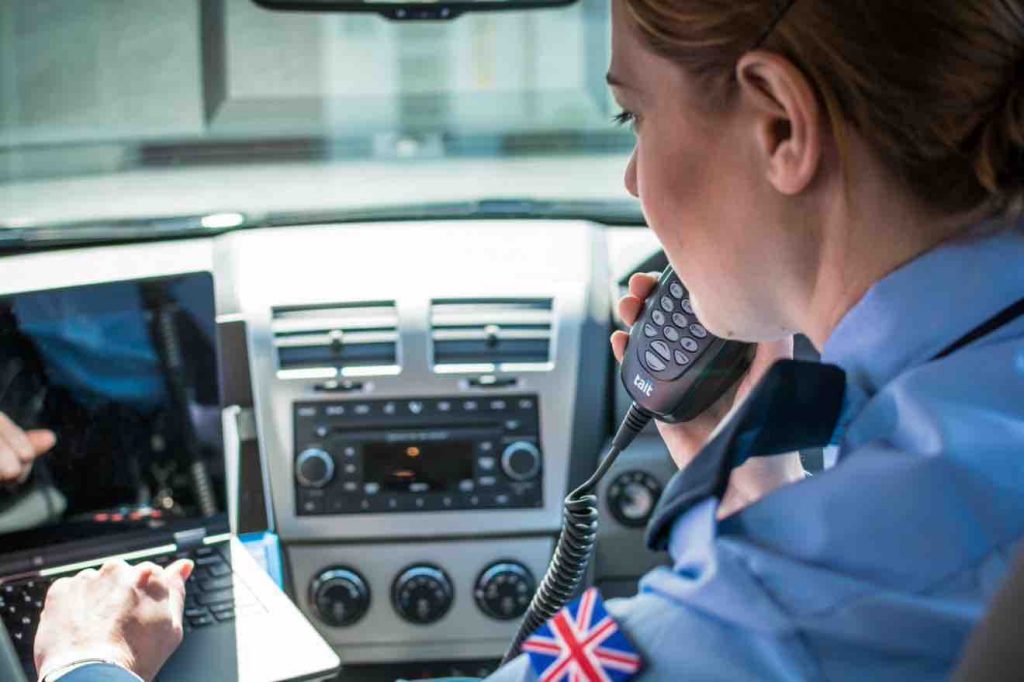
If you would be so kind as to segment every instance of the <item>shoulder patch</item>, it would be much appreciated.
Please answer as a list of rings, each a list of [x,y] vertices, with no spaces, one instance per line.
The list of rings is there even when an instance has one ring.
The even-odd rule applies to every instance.
[[[532,666],[540,682],[626,682],[634,677],[642,668],[642,660],[606,609],[597,588],[590,588],[576,601],[561,610],[550,620],[539,628],[522,646],[522,651],[528,654]]]

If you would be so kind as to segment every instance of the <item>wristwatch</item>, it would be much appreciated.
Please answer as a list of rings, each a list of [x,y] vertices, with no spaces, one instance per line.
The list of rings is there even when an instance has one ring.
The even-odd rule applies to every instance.
[[[93,665],[97,665],[114,666],[126,672],[139,682],[144,682],[144,680],[136,674],[123,666],[115,662],[98,658],[85,659],[66,664],[48,672],[40,679],[40,682],[56,682],[77,669]]]

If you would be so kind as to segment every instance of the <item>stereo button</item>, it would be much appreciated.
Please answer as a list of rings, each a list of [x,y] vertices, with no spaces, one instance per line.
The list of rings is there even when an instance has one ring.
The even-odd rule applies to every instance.
[[[492,476],[484,476],[479,478],[477,482],[480,487],[493,487],[496,483],[496,478]]]
[[[324,498],[308,498],[303,500],[300,505],[303,514],[316,514],[323,513],[324,509]]]
[[[538,475],[541,465],[541,453],[534,444],[527,441],[519,441],[509,445],[504,451],[501,458],[501,465],[504,472],[508,477],[516,481],[524,481],[532,479]]]
[[[477,461],[479,470],[489,472],[494,470],[496,463],[495,457],[484,456],[480,456]]]

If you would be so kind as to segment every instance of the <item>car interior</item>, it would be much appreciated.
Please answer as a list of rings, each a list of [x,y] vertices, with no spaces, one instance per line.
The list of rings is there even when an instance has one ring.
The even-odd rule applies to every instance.
[[[186,637],[232,625],[242,587],[220,582],[215,566],[243,547],[264,571],[245,589],[281,591],[334,656],[314,676],[363,681],[487,675],[497,668],[530,605],[558,543],[565,497],[593,474],[632,401],[607,341],[612,331],[626,328],[614,307],[634,273],[662,273],[668,261],[622,182],[633,134],[611,122],[617,112],[605,85],[610,30],[607,0],[468,0],[453,3],[302,0],[0,1],[0,411],[26,427],[55,429],[58,444],[25,483],[0,488],[0,604],[8,637],[0,637],[0,660],[34,680],[30,646],[47,579],[113,554],[138,559],[192,551],[205,579],[186,612]],[[580,580],[609,598],[632,596],[642,576],[669,558],[644,546],[644,528],[675,468],[652,422],[599,481],[595,552]],[[828,453],[801,452],[806,471],[821,471]],[[272,679],[237,667],[210,679]],[[219,609],[211,596],[234,589],[234,610]],[[811,343],[798,338],[797,357],[815,359]],[[213,539],[231,536],[233,549],[211,549]],[[197,518],[210,522],[197,538],[189,535]],[[289,656],[285,641],[263,644]]]

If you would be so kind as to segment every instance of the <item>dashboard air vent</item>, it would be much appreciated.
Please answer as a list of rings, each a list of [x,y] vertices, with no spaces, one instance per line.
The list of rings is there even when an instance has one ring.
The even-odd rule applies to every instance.
[[[513,370],[546,370],[551,368],[553,301],[549,298],[518,299],[445,299],[433,300],[431,308],[431,328],[434,370],[438,372]]]
[[[398,373],[398,350],[397,313],[394,301],[366,302],[274,308],[272,312],[272,328],[278,363],[278,378],[330,378],[338,376],[357,376]]]

